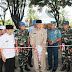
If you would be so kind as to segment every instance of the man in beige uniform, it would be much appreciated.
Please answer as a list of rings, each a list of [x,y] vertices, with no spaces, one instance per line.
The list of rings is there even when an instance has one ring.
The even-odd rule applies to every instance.
[[[42,72],[46,72],[46,60],[45,53],[46,49],[45,46],[47,38],[47,31],[46,30],[41,28],[41,25],[42,21],[41,20],[37,20],[36,22],[36,26],[37,28],[32,30],[30,33],[30,42],[32,47],[36,47],[38,45],[42,46],[42,50],[41,61],[41,70]],[[38,60],[37,51],[38,50],[34,51],[36,49],[32,49],[33,57],[35,70],[37,72],[39,72]]]

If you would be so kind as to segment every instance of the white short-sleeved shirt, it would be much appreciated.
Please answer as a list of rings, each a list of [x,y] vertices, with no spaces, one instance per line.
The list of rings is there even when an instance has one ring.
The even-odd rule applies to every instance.
[[[15,55],[15,49],[12,49],[13,48],[14,48],[15,41],[14,36],[13,34],[9,35],[6,33],[0,37],[0,48],[4,48],[3,51],[3,53],[6,59],[11,58],[13,58]],[[7,48],[9,49],[4,49]],[[10,48],[11,48],[11,49],[10,49]]]

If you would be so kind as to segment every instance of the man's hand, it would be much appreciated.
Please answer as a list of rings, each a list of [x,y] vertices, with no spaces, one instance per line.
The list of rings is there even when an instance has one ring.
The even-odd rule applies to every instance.
[[[32,45],[32,47],[35,47],[35,45]],[[34,50],[36,49],[34,48],[33,48]]]
[[[2,57],[3,62],[6,62],[6,59],[3,54]]]
[[[28,48],[29,52],[31,49],[32,48]],[[27,46],[30,47],[30,46],[31,45]]]
[[[42,44],[42,47],[44,51],[45,45],[46,44]]]
[[[15,52],[15,56],[16,55],[19,53],[19,49],[18,48]]]
[[[53,41],[48,41],[50,45],[50,43]]]
[[[72,47],[70,50],[71,54],[72,52]]]
[[[54,41],[53,41],[49,44],[52,45],[56,42]]]
[[[62,47],[60,47],[60,51],[62,51]]]

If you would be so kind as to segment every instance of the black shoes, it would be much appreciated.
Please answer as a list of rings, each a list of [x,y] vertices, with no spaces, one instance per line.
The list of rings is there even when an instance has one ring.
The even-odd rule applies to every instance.
[[[71,70],[67,70],[67,72],[71,72]]]
[[[33,67],[33,65],[31,64],[28,65],[31,67]]]
[[[53,68],[52,72],[56,72],[55,68],[54,70]]]
[[[52,72],[56,72],[56,69],[53,69],[49,67],[47,70],[48,70],[48,71],[52,69]]]
[[[67,72],[71,72],[70,67],[70,63],[67,68]]]
[[[29,66],[25,65],[25,70],[28,71],[32,71],[27,67]],[[20,72],[23,72],[23,69],[21,65],[20,68]]]
[[[25,65],[25,70],[28,71],[32,71],[27,67],[29,66]]]
[[[34,66],[30,63],[27,64],[31,67],[32,67]]]
[[[60,71],[62,71],[66,70],[66,65],[64,65]]]
[[[53,68],[48,67],[50,68],[47,69],[48,71],[52,69]]]
[[[20,72],[23,72],[23,69],[21,65],[20,68]]]

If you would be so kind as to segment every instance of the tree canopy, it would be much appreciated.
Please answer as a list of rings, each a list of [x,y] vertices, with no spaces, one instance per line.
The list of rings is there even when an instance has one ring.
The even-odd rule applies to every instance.
[[[66,5],[71,6],[72,2],[71,0],[31,0],[30,5],[30,6],[35,5],[39,5],[37,6],[42,7],[47,6],[49,8],[49,12],[51,12],[54,16],[56,20],[57,24],[58,27],[59,21],[59,17],[60,19],[59,12],[60,8],[63,7],[63,9]]]
[[[5,0],[8,2],[8,6],[10,11],[11,17],[17,29],[18,27],[19,29],[19,22],[23,19],[24,15],[24,12],[26,4],[26,0]]]
[[[35,10],[29,9],[27,15],[27,19],[29,24],[32,25],[33,22],[31,22],[35,19],[38,19],[38,17],[35,13]]]

